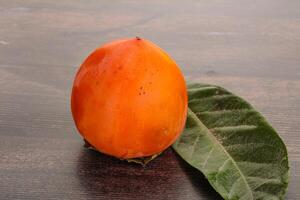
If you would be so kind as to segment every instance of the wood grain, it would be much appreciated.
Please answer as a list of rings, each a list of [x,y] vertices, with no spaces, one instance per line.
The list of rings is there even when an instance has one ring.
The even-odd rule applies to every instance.
[[[200,173],[187,165],[170,149],[146,167],[127,163],[84,148],[83,143],[73,123],[70,113],[69,99],[73,78],[82,60],[95,48],[104,43],[114,39],[138,36],[150,39],[169,52],[182,68],[187,80],[196,80],[223,86],[246,99],[262,112],[279,133],[287,145],[290,159],[291,171],[291,180],[286,199],[291,200],[300,199],[299,191],[300,181],[300,67],[300,1],[266,0],[252,0],[207,1],[203,0],[173,1],[102,1],[64,0],[59,2],[30,0],[26,1],[18,0],[0,1],[0,199],[220,199]]]

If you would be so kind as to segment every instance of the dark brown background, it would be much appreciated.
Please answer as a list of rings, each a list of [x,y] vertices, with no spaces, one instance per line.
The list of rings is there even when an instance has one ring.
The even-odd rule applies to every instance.
[[[218,195],[214,192],[200,173],[188,166],[170,149],[145,168],[117,160],[83,148],[83,143],[76,130],[70,114],[69,100],[73,77],[83,59],[94,49],[105,42],[119,38],[139,36],[150,39],[169,52],[182,68],[187,80],[195,80],[222,85],[248,100],[263,113],[280,134],[288,147],[291,169],[291,179],[286,200],[300,200],[300,132],[300,0],[231,0],[145,1],[128,1],[68,0],[58,1],[18,0],[0,0],[0,199],[173,199],[219,199]]]

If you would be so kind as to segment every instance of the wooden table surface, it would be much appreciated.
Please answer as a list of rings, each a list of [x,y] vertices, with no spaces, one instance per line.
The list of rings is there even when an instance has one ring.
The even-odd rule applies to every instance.
[[[70,92],[74,75],[83,59],[94,49],[105,42],[120,38],[138,36],[152,40],[166,50],[179,64],[187,79],[222,85],[251,102],[270,122],[278,131],[288,147],[291,170],[291,178],[286,200],[300,200],[300,76],[300,1],[270,0],[194,0],[180,1],[174,0],[136,1],[65,0],[59,1],[39,0],[0,0],[0,199],[158,199],[208,199],[215,200],[220,198],[199,172],[188,166],[170,149],[144,168],[138,165],[126,163],[84,148],[83,143],[73,123],[70,112]]]

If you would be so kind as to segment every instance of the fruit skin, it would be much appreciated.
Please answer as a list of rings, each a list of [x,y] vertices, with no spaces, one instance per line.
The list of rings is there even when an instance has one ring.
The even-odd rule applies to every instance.
[[[150,156],[161,152],[171,145],[178,137],[184,128],[187,112],[187,91],[185,82],[183,76],[175,62],[160,48],[147,40],[136,37],[132,39],[125,39],[112,42],[105,45],[97,49],[84,61],[76,75],[73,85],[71,100],[71,107],[72,113],[76,126],[80,133],[94,148],[103,153],[114,156],[121,159],[126,159]]]

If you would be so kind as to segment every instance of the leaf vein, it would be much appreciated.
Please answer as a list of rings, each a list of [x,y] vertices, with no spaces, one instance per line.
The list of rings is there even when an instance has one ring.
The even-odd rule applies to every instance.
[[[208,154],[207,158],[205,160],[202,165],[202,167],[204,170],[207,164],[208,159],[210,158],[211,154],[213,151],[215,147],[215,144],[214,144],[211,149],[209,153]]]
[[[245,184],[248,190],[249,191],[250,191],[252,198],[253,200],[253,195],[250,187],[247,181],[246,180],[246,179],[239,168],[237,164],[236,164],[231,156],[221,144],[215,137],[211,132],[211,131],[208,131],[210,130],[206,128],[208,132],[210,132],[211,138],[215,140],[215,143],[219,144],[220,148],[222,148],[224,153],[226,154],[228,158],[232,160],[233,165],[235,166],[239,173],[241,178],[243,179],[243,181]],[[188,109],[191,115],[195,120],[197,124],[199,124],[200,127],[202,123],[203,122],[201,122],[193,111],[189,108]]]

